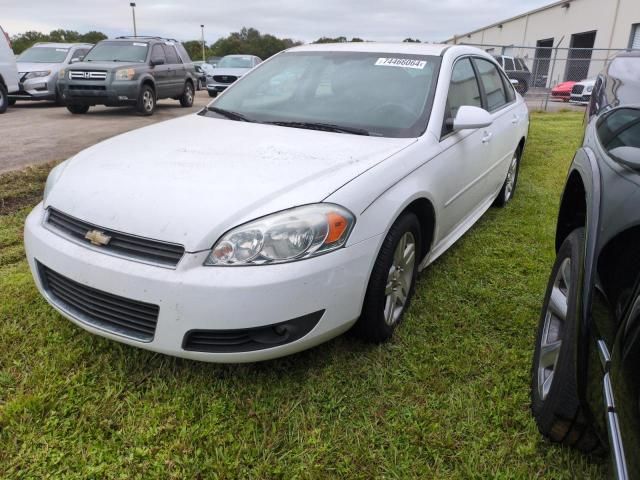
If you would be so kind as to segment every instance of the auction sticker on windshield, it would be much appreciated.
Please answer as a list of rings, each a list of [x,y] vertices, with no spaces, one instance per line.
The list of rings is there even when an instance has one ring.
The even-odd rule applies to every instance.
[[[375,64],[377,66],[391,66],[409,68],[420,69],[424,69],[427,63],[426,61],[406,58],[378,58]]]

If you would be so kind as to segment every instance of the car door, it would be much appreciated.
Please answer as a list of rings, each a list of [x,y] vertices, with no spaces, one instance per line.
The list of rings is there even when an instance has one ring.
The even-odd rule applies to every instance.
[[[171,88],[171,81],[169,68],[162,44],[156,44],[152,46],[151,59],[152,63],[156,63],[159,61],[165,62],[161,64],[156,64],[152,67],[151,72],[152,76],[154,77],[156,89],[156,94],[157,98],[165,98],[170,96]]]
[[[457,59],[452,69],[451,80],[449,85],[440,141],[442,152],[432,167],[440,171],[433,173],[443,179],[437,196],[442,199],[438,236],[437,240],[441,240],[453,232],[486,201],[489,195],[484,176],[491,162],[491,136],[488,128],[472,129],[453,132],[452,122],[459,108],[463,106],[483,107],[482,95],[477,77],[470,56]]]
[[[170,95],[167,96],[177,96],[182,94],[184,90],[184,86],[186,79],[186,70],[176,51],[174,46],[166,43],[163,47],[167,61],[168,69]]]
[[[516,110],[516,95],[506,77],[493,62],[482,58],[474,57],[473,61],[477,70],[481,88],[485,102],[484,107],[492,116],[492,124],[488,129],[490,137],[490,160],[487,165],[487,170],[483,172],[486,177],[488,191],[494,193],[500,190],[504,182],[512,158],[519,141],[518,134],[520,122],[525,121],[524,116],[519,114]]]

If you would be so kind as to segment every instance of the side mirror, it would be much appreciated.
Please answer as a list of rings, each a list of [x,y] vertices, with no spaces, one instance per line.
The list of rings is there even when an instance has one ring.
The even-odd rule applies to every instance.
[[[70,64],[77,63],[83,60],[81,59],[83,58],[77,57],[70,59]]]
[[[156,58],[152,58],[150,63],[151,63],[152,66],[162,65],[165,64],[165,59],[163,58],[158,57]]]
[[[460,106],[455,117],[452,122],[453,131],[458,131],[468,129],[474,129],[487,127],[492,124],[492,119],[490,114],[485,110],[481,108],[473,106]]]
[[[613,149],[608,152],[611,157],[616,161],[632,169],[636,170],[640,170],[640,148],[626,146],[618,147]]]

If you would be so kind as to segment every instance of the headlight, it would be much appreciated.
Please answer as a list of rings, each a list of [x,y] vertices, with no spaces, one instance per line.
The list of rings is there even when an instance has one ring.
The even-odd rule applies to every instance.
[[[586,89],[586,93],[588,93],[592,92],[593,88],[593,86],[587,86]]]
[[[58,79],[63,79],[65,78],[66,70],[64,69],[60,69],[58,73]]]
[[[282,263],[320,255],[338,249],[346,243],[355,223],[355,217],[345,208],[332,204],[316,204],[291,209],[263,217],[240,226],[229,231],[218,240],[205,262],[205,265],[218,266],[256,265]]]
[[[49,76],[51,73],[50,69],[49,71],[36,71],[27,73],[25,77],[25,79],[37,78]]]
[[[135,74],[135,70],[131,68],[127,69],[121,69],[116,71],[115,75],[115,79],[118,80],[131,80],[134,78]]]
[[[52,169],[48,175],[44,190],[43,198],[46,204],[47,198],[55,184],[57,183],[68,163],[66,161],[61,163]]]

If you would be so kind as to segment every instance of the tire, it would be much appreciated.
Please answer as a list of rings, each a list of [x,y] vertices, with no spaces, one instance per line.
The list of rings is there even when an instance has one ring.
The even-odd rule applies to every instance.
[[[208,90],[208,93],[210,97],[215,98],[217,97],[217,92]]]
[[[136,112],[141,115],[145,116],[149,116],[153,114],[155,110],[156,104],[156,98],[154,90],[148,85],[143,85],[140,91],[136,105]]]
[[[194,88],[192,82],[186,81],[183,94],[179,97],[180,105],[183,107],[188,108],[193,106],[194,96]]]
[[[85,114],[89,111],[90,107],[91,106],[85,105],[75,105],[71,104],[66,107],[70,113],[75,114]]]
[[[422,241],[420,225],[417,217],[412,213],[404,213],[395,222],[390,229],[382,245],[371,274],[366,292],[361,315],[352,329],[354,335],[366,341],[377,343],[385,342],[391,338],[395,329],[401,322],[414,294]]]
[[[578,288],[584,254],[584,229],[580,228],[573,231],[562,244],[551,272],[539,323],[531,373],[531,408],[534,419],[541,434],[551,441],[573,447],[585,452],[592,452],[600,445],[599,440],[585,416],[579,400],[575,361],[577,344],[578,302]],[[543,348],[547,353],[543,356]]]
[[[493,204],[498,207],[503,207],[512,199],[515,194],[519,172],[520,165],[521,151],[517,148],[510,163],[506,178],[500,191]]]
[[[9,105],[8,93],[7,88],[4,84],[0,83],[0,114],[5,113]]]
[[[523,80],[518,80],[518,82],[515,88],[518,93],[523,96],[528,92],[529,87],[527,82]]]

